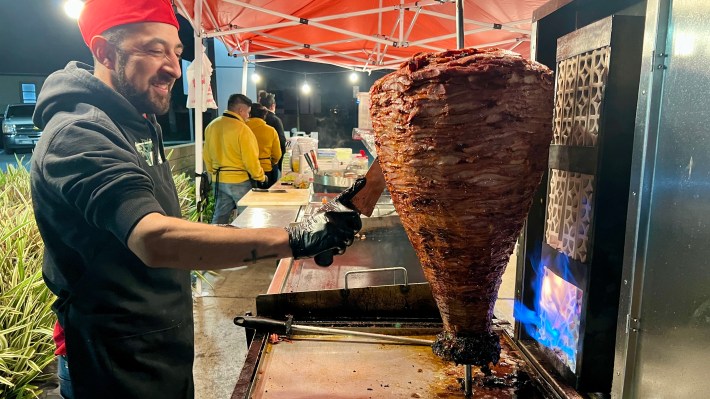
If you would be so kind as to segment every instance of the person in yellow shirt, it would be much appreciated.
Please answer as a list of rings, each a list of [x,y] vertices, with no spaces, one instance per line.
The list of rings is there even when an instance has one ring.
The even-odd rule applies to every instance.
[[[232,211],[236,209],[236,204],[252,187],[251,181],[260,182],[265,185],[268,181],[263,169],[259,162],[259,147],[256,137],[246,123],[253,102],[246,96],[242,94],[234,94],[229,97],[227,109],[223,115],[210,122],[205,131],[205,142],[203,150],[203,159],[206,169],[210,173],[215,184],[215,206],[212,224],[227,224]]]
[[[269,183],[266,187],[273,185],[277,179],[277,164],[282,155],[279,138],[276,130],[265,122],[265,118],[269,110],[260,104],[255,103],[251,105],[250,119],[246,122],[256,137],[259,148],[259,161],[268,178]]]

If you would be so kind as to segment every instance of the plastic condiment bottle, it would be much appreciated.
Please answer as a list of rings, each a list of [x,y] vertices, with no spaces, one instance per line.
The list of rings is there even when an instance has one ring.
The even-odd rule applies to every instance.
[[[290,160],[291,164],[291,170],[297,173],[301,172],[300,164],[301,166],[300,160],[301,162],[301,151],[300,147],[301,146],[296,143],[292,146],[291,152],[291,156]]]
[[[360,150],[359,154],[354,156],[353,159],[354,169],[356,169],[359,173],[364,175],[367,171],[368,167],[368,158],[364,150]]]

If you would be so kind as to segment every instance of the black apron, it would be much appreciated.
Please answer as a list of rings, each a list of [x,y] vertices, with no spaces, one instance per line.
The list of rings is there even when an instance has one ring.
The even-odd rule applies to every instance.
[[[73,289],[73,294],[63,306],[62,325],[65,331],[68,364],[76,399],[151,398],[190,399],[194,397],[192,374],[194,346],[191,287],[189,271],[146,267],[124,246],[101,249],[116,252],[111,254],[127,266],[108,270],[104,265],[96,265],[85,272]],[[141,166],[155,182],[155,197],[169,216],[180,217],[179,203],[169,165],[165,159],[159,125],[149,123],[154,142],[154,162],[152,166],[141,158]],[[112,283],[121,289],[121,294],[113,300],[111,290],[104,289],[101,294],[107,303],[119,301],[113,309],[84,312],[82,302],[97,294],[92,286],[110,287]]]

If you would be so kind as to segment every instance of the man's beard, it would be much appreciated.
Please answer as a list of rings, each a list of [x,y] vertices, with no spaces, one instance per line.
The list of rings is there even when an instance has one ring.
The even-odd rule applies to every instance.
[[[164,97],[151,97],[151,92],[148,90],[142,92],[137,90],[136,88],[128,79],[125,72],[126,60],[120,57],[117,63],[117,69],[116,73],[113,77],[113,83],[116,91],[129,101],[135,107],[139,113],[155,114],[162,115],[168,112],[170,105],[171,93]]]

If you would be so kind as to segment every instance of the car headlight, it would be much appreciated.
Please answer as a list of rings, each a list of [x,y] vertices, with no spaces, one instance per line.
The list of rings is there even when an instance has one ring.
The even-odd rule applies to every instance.
[[[15,134],[16,132],[16,126],[12,124],[3,124],[2,129],[4,134]]]

